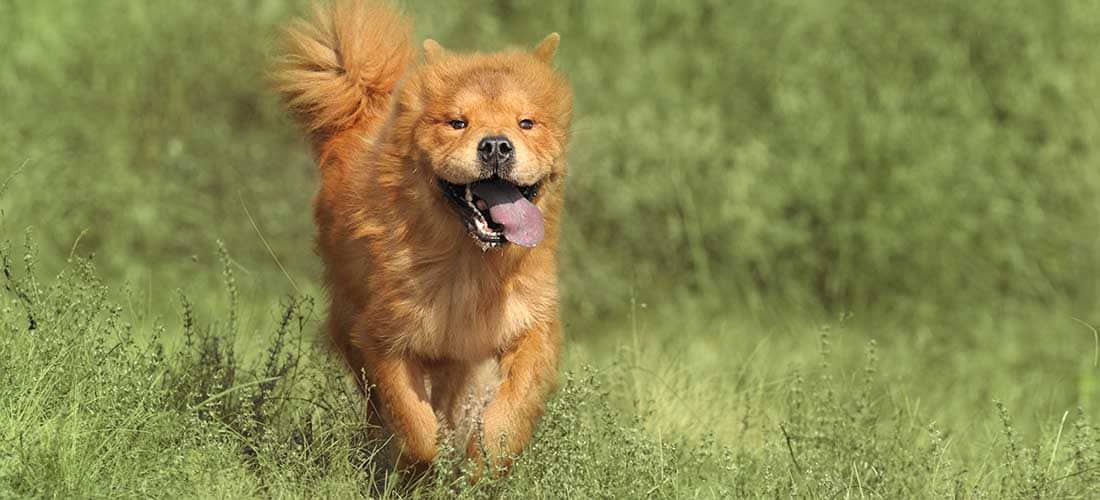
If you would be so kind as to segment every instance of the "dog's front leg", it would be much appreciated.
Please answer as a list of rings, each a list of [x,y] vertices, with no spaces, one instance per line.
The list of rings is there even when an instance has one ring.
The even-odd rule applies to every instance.
[[[512,457],[520,452],[531,438],[535,425],[544,412],[546,400],[556,383],[561,336],[559,323],[555,320],[529,330],[502,354],[499,361],[501,384],[495,396],[483,413],[483,433],[473,435],[467,447],[467,457],[479,462],[482,458],[482,445],[491,462],[502,467],[509,467]]]
[[[367,377],[374,386],[371,390],[371,398],[378,408],[385,422],[395,436],[400,454],[398,461],[400,465],[422,467],[433,461],[437,453],[437,421],[424,382],[424,369],[417,360],[367,349],[365,353]]]

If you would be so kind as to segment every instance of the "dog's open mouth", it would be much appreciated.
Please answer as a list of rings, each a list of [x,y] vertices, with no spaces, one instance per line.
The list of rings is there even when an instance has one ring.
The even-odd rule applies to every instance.
[[[468,231],[484,249],[499,247],[509,242],[528,248],[536,246],[544,238],[544,224],[541,212],[532,202],[538,194],[540,183],[529,186],[519,186],[494,176],[492,178],[465,185],[454,184],[440,179],[439,183],[445,195],[456,207]]]

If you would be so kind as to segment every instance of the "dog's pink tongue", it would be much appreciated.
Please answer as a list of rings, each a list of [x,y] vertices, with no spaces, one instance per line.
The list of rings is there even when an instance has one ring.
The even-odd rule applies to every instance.
[[[471,186],[471,190],[488,205],[491,218],[504,228],[504,235],[507,240],[519,245],[529,248],[536,246],[544,238],[544,225],[542,215],[539,209],[522,195],[516,186],[499,179],[479,182]]]

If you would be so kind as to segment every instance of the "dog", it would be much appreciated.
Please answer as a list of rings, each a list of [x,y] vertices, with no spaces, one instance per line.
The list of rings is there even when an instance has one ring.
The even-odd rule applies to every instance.
[[[565,154],[570,133],[572,94],[567,80],[552,64],[560,37],[553,32],[531,50],[513,49],[492,53],[459,53],[427,38],[418,51],[408,18],[382,1],[344,2],[317,7],[313,20],[298,20],[286,28],[286,52],[275,74],[278,90],[308,133],[320,169],[321,185],[312,205],[317,228],[316,249],[324,262],[324,281],[331,303],[324,328],[366,395],[375,419],[396,445],[396,461],[400,467],[424,467],[437,458],[443,428],[481,430],[455,433],[466,458],[507,468],[531,438],[556,383],[562,337],[557,288],[556,259],[566,174]]]

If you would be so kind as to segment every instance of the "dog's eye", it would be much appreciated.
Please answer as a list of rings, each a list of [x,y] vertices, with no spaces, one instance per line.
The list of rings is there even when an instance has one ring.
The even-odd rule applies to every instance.
[[[467,122],[463,120],[452,120],[448,122],[452,128],[457,130],[459,129],[463,129],[467,127]]]
[[[535,124],[533,120],[529,119],[523,119],[519,121],[519,123],[520,129],[529,130],[533,128]]]

